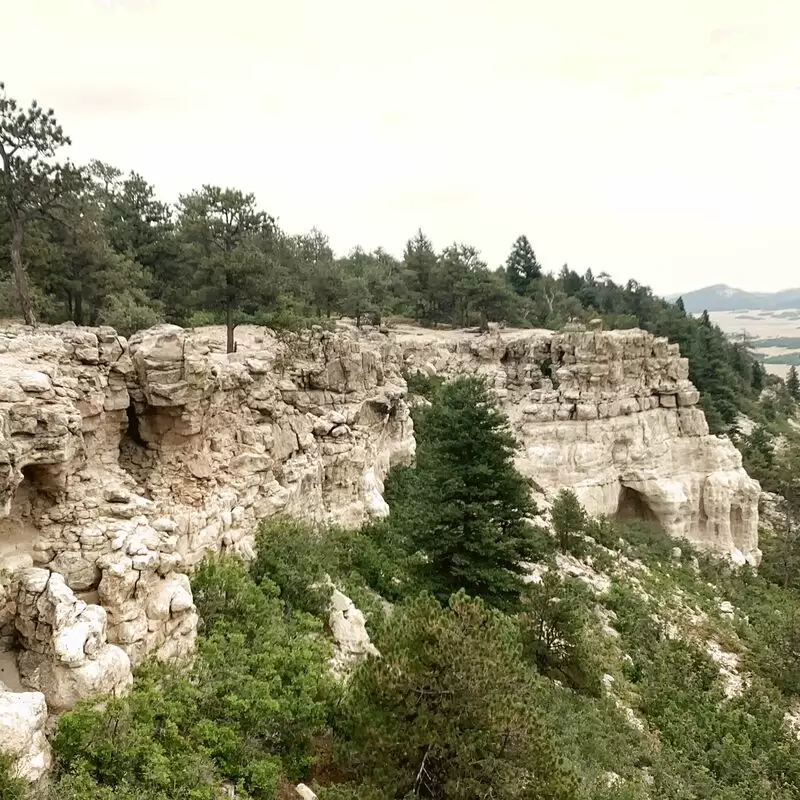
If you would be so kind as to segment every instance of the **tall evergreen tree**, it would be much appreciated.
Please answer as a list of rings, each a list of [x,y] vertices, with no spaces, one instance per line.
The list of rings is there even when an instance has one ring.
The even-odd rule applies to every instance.
[[[125,303],[130,307],[134,317],[151,323],[158,318],[159,304],[147,298],[151,283],[149,273],[136,261],[114,249],[108,241],[107,230],[103,223],[102,209],[89,191],[64,196],[52,217],[49,234],[51,248],[44,271],[45,285],[64,299],[69,316],[77,325],[106,323],[109,306]],[[124,325],[118,314],[115,323]],[[125,329],[122,335],[130,335],[133,331]]]
[[[535,280],[540,277],[542,271],[530,242],[524,234],[516,239],[506,262],[506,273],[513,289],[518,295],[528,295]]]
[[[270,279],[271,260],[263,250],[260,237],[266,228],[274,224],[274,220],[256,208],[254,196],[234,189],[223,189],[206,185],[199,191],[180,198],[180,233],[200,264],[195,276],[197,304],[202,308],[222,308],[225,312],[227,335],[227,351],[232,352],[234,348],[235,313],[247,307],[255,308],[274,299],[277,293],[274,281]]]
[[[416,466],[396,474],[390,483],[388,498],[393,511],[392,522],[409,539],[412,549],[426,554],[419,568],[421,582],[443,601],[461,588],[501,608],[516,608],[522,586],[520,562],[530,560],[535,551],[534,530],[525,519],[536,511],[525,480],[512,464],[515,443],[505,416],[497,409],[484,382],[474,377],[463,377],[444,385],[435,395],[432,405],[416,415],[417,442]]]
[[[751,385],[754,391],[760,394],[764,387],[766,375],[765,369],[761,363],[757,361],[753,361],[751,372]]]
[[[14,99],[7,96],[4,83],[0,82],[0,198],[11,230],[10,259],[21,311],[26,324],[34,324],[36,320],[23,249],[26,231],[30,223],[49,210],[79,177],[78,171],[68,165],[62,166],[53,160],[57,151],[71,142],[56,119],[52,109],[45,110],[34,100],[26,111]]]
[[[588,517],[575,492],[569,489],[562,489],[555,498],[551,511],[551,516],[553,528],[560,546],[564,550],[569,550],[574,540],[584,532],[588,524]]]
[[[790,395],[794,401],[800,400],[800,380],[797,369],[795,365],[791,365],[788,371],[786,382],[786,387]]]
[[[437,256],[431,242],[420,229],[407,243],[404,252],[404,263],[410,277],[410,286],[415,308],[415,316],[417,320],[430,319],[435,315],[435,301],[434,290],[438,264]]]

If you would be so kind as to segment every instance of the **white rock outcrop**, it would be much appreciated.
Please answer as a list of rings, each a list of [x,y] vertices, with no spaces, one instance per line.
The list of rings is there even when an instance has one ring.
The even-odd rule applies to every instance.
[[[321,330],[282,336],[250,326],[237,329],[238,352],[225,354],[223,330],[157,326],[125,340],[111,329],[64,326],[36,329],[18,327],[0,330],[0,676],[14,691],[0,693],[0,701],[18,708],[21,728],[31,732],[16,756],[24,773],[33,776],[45,755],[36,734],[42,695],[51,711],[65,710],[84,697],[125,691],[132,668],[150,653],[164,659],[184,659],[193,649],[198,621],[187,574],[208,551],[252,554],[257,521],[280,513],[350,523],[389,513],[381,492],[390,466],[412,459],[415,445],[403,369],[450,376],[473,372],[489,378],[520,441],[519,467],[545,494],[572,486],[592,513],[648,515],[670,533],[747,560],[757,560],[758,485],[745,474],[737,451],[727,439],[710,436],[686,364],[675,347],[642,331],[495,331],[485,336],[466,332]],[[330,620],[342,664],[373,652],[360,615],[344,595],[335,595]]]
[[[257,520],[280,513],[355,523],[369,515],[384,516],[383,479],[392,465],[414,456],[413,428],[406,404],[401,351],[388,335],[321,331],[278,337],[263,329],[245,328],[238,330],[239,352],[227,355],[219,331],[192,332],[165,324],[137,334],[128,342],[109,328],[88,329],[67,325],[34,330],[20,327],[0,331],[0,633],[1,667],[15,654],[14,684],[43,692],[51,712],[71,708],[80,698],[125,691],[134,666],[151,653],[166,660],[185,657],[193,650],[197,619],[187,572],[208,552],[231,551],[251,555]]]
[[[10,691],[0,683],[0,751],[13,759],[12,771],[14,776],[32,782],[43,776],[52,766],[52,754],[45,733],[48,711],[44,695],[39,692],[16,692]]]
[[[15,620],[21,651],[18,664],[23,683],[43,693],[52,712],[70,708],[80,699],[97,695],[122,694],[132,682],[130,660],[126,651],[107,642],[107,614],[104,608],[78,599],[59,573],[39,568],[27,568],[18,573],[19,590]]]
[[[335,650],[331,665],[333,673],[338,676],[344,676],[352,666],[369,657],[379,657],[380,653],[372,643],[366,628],[366,621],[363,613],[357,608],[352,600],[339,590],[332,586],[329,611],[329,628],[334,642]]]
[[[698,407],[699,393],[688,379],[688,360],[680,357],[678,346],[640,330],[493,331],[482,336],[461,331],[437,333],[407,329],[397,333],[409,369],[432,375],[480,374],[486,377],[498,396],[521,446],[516,465],[543,491],[551,494],[566,486],[574,490],[591,515],[630,515],[655,519],[669,534],[743,562],[758,563],[758,501],[761,487],[743,470],[740,454],[728,438],[710,435],[703,411]]]

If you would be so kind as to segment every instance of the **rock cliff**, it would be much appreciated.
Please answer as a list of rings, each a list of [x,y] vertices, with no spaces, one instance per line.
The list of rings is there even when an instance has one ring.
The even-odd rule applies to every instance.
[[[447,376],[477,372],[490,378],[521,443],[519,466],[545,492],[572,486],[592,513],[645,515],[658,520],[669,533],[742,558],[757,559],[757,484],[744,474],[737,450],[726,439],[710,436],[678,348],[640,331],[507,331],[481,335],[464,332],[319,330],[279,338],[255,327],[238,330],[239,352],[225,355],[223,331],[207,329],[191,332],[165,324],[124,339],[109,328],[17,328],[0,331],[0,682],[0,717],[6,708],[24,734],[14,748],[18,773],[35,778],[50,762],[43,730],[46,708],[55,713],[90,695],[125,691],[133,667],[150,653],[164,659],[183,658],[192,651],[197,621],[187,573],[207,552],[251,552],[256,521],[280,512],[349,523],[389,513],[381,491],[390,466],[412,459],[415,446],[403,368]],[[0,724],[0,750],[7,737]]]
[[[165,659],[183,657],[192,650],[197,620],[187,573],[208,551],[251,552],[256,521],[280,512],[350,522],[389,512],[382,496],[382,481],[391,465],[414,456],[413,429],[406,404],[401,350],[381,333],[357,337],[320,331],[280,339],[252,330],[240,332],[241,352],[228,356],[214,331],[194,334],[173,326],[159,326],[124,340],[108,328],[86,329],[64,326],[38,330],[12,329],[0,332],[0,646],[0,680],[25,693],[0,692],[0,703],[27,714],[27,745],[17,755],[18,772],[32,777],[48,759],[40,719],[45,699],[51,712],[67,709],[82,697],[123,691],[131,681],[131,669],[149,653]]]
[[[670,535],[688,540],[707,550],[731,555],[736,562],[758,563],[758,501],[761,487],[744,472],[739,452],[727,438],[710,435],[703,411],[698,406],[699,394],[688,379],[688,361],[680,356],[678,346],[639,330],[496,331],[482,336],[461,332],[436,333],[405,329],[397,333],[409,370],[450,377],[460,374],[482,374],[492,383],[520,443],[517,467],[546,493],[572,487],[590,514],[643,517],[657,521]]]

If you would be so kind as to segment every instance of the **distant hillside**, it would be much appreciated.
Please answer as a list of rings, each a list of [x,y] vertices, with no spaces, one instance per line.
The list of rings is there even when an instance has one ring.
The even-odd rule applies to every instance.
[[[703,310],[714,311],[753,310],[776,310],[800,307],[800,288],[788,289],[772,293],[749,292],[734,288],[724,284],[718,284],[682,294],[684,305],[687,312],[692,313],[702,312]],[[679,295],[672,295],[666,299],[672,301],[676,300]]]

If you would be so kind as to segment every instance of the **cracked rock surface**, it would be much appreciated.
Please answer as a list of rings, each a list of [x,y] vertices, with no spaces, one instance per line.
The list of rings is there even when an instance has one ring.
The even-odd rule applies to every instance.
[[[678,346],[639,329],[602,332],[598,330],[494,330],[482,336],[462,331],[434,332],[406,328],[397,333],[409,369],[435,375],[481,374],[494,390],[520,444],[517,467],[547,495],[566,487],[574,490],[590,515],[618,515],[656,520],[668,534],[691,541],[706,550],[731,555],[736,561],[758,563],[758,504],[761,488],[742,468],[741,455],[728,438],[710,435],[703,411],[698,406],[699,394],[688,378],[688,360],[680,356]]]
[[[389,512],[381,493],[389,467],[413,457],[414,442],[399,347],[387,335],[316,331],[280,337],[259,328],[238,330],[239,352],[227,355],[217,330],[188,331],[166,324],[123,339],[111,329],[62,326],[35,329],[17,327],[0,331],[0,674],[17,691],[0,692],[0,706],[20,732],[19,745],[9,749],[0,727],[0,749],[14,753],[21,774],[32,777],[49,762],[42,749],[40,715],[70,709],[80,698],[123,692],[131,682],[131,668],[151,654],[163,659],[183,659],[192,652],[198,621],[187,573],[209,552],[251,553],[257,520],[281,513],[353,523]]]

